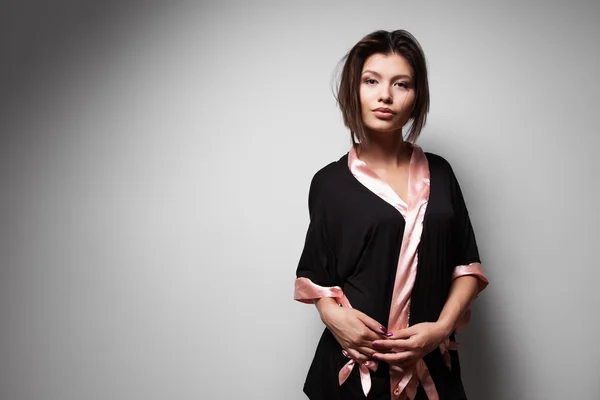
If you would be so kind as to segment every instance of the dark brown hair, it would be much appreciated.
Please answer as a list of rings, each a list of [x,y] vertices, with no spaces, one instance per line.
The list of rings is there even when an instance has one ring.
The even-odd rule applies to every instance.
[[[362,69],[367,58],[374,54],[382,54],[387,55],[395,53],[405,58],[411,66],[414,72],[413,80],[415,89],[415,99],[410,117],[410,129],[405,139],[411,143],[415,142],[425,124],[430,102],[426,62],[422,48],[414,36],[405,30],[397,30],[389,32],[384,30],[378,30],[363,37],[341,60],[344,64],[337,92],[336,99],[342,112],[344,125],[350,129],[352,142],[356,145],[356,140],[366,145],[368,144],[365,126],[362,119],[360,97],[360,86]]]

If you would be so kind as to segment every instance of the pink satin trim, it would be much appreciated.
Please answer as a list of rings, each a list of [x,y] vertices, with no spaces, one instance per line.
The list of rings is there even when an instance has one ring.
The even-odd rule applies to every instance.
[[[440,400],[432,378],[425,363],[422,359],[419,359],[412,367],[402,369],[401,367],[390,366],[390,374],[393,371],[401,375],[401,379],[395,387],[392,387],[392,396],[402,400],[408,399],[413,400],[416,396],[418,386],[421,384],[429,400]]]
[[[416,278],[418,259],[418,247],[421,239],[424,217],[430,193],[430,177],[428,161],[420,146],[413,144],[413,150],[409,164],[408,191],[407,203],[399,197],[392,187],[367,166],[365,162],[359,159],[355,145],[351,148],[348,158],[349,168],[357,180],[399,211],[405,219],[405,228],[397,268],[388,325],[388,330],[394,332],[408,327],[410,315],[410,299]],[[414,399],[419,383],[422,385],[430,400],[440,399],[425,362],[421,359],[410,368],[390,367],[390,374],[392,397]],[[449,354],[444,345],[444,351],[449,358]]]
[[[347,307],[352,308],[347,298],[339,286],[329,287],[324,287],[316,284],[307,278],[302,277],[296,278],[295,282],[294,299],[300,302],[311,304],[318,299],[327,297],[335,299],[338,304]]]
[[[325,287],[315,284],[309,278],[300,277],[295,280],[294,300],[309,304],[320,298],[329,297],[335,299],[336,303],[344,307],[352,308],[349,301],[339,286],[329,287]],[[359,362],[351,358],[341,369],[338,376],[339,385],[342,385],[350,375],[355,365],[358,365],[360,374],[362,389],[366,397],[371,389],[371,379],[369,370],[377,371],[378,362],[374,360],[368,360],[364,362]],[[342,352],[346,357],[350,358],[347,352],[344,349]]]
[[[475,298],[488,286],[489,282],[482,269],[481,263],[477,262],[466,265],[455,266],[452,276],[453,280],[459,277],[468,275],[475,276],[478,280],[478,289]],[[470,305],[463,315],[459,320],[456,325],[455,330],[457,333],[463,330],[468,324],[470,320],[471,314],[471,310]]]
[[[410,296],[415,283],[418,260],[417,252],[422,233],[424,217],[430,193],[430,178],[428,161],[420,146],[413,144],[413,151],[409,165],[408,203],[401,199],[394,190],[359,158],[354,145],[348,153],[348,166],[354,177],[366,187],[399,211],[405,220],[405,229],[398,262],[388,326],[389,331],[397,331],[409,327],[410,309]],[[414,400],[420,383],[430,400],[440,400],[432,378],[424,361],[420,359],[412,366],[405,368],[390,365],[390,374],[392,397],[403,400],[407,399]],[[349,301],[339,286],[323,287],[315,284],[307,278],[296,278],[294,300],[309,304],[322,297],[332,297],[340,305],[351,308]],[[359,365],[361,380],[363,391],[367,397],[371,387],[370,370],[377,370],[377,361],[358,362],[352,359],[339,371],[339,385],[344,384],[355,365]],[[489,284],[478,262],[454,268],[452,279],[467,275],[474,275],[480,280],[478,294]],[[456,350],[459,344],[447,338],[439,347],[446,366],[450,369],[451,365],[449,350]],[[459,322],[461,328],[467,324],[471,313],[469,308]],[[344,355],[348,357],[347,353],[343,351]]]
[[[449,350],[457,350],[459,346],[460,345],[456,342],[452,341],[448,338],[442,342],[439,347],[445,364],[450,371],[451,369],[451,361],[450,357]]]
[[[479,285],[477,295],[482,291],[488,286],[489,282],[482,269],[482,263],[476,262],[465,265],[456,266],[453,271],[452,278],[453,280],[459,277],[464,276],[471,275],[476,277],[479,281]]]
[[[372,360],[368,360],[364,362],[357,362],[356,360],[350,359],[339,372],[339,385],[341,386],[347,379],[350,375],[352,370],[357,363],[359,365],[359,369],[361,381],[361,385],[366,398],[371,388],[371,384],[370,371],[368,370],[376,371],[378,366],[377,361]],[[347,352],[344,349],[343,353],[346,357],[350,358]]]

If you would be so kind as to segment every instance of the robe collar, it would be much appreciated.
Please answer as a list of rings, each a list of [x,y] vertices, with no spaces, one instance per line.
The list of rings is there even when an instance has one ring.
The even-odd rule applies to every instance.
[[[425,213],[429,199],[430,189],[430,174],[428,161],[421,147],[415,144],[411,144],[413,150],[410,159],[408,177],[408,197],[406,202],[401,199],[391,186],[387,183],[364,162],[358,156],[356,145],[353,145],[348,154],[348,167],[356,179],[367,188],[394,207],[405,218],[405,227],[396,272],[390,312],[387,330],[394,332],[409,327],[411,295],[416,279],[418,260],[418,250],[421,238]],[[413,398],[416,394],[416,388],[420,382],[428,394],[430,400],[439,398],[432,379],[422,358],[413,366],[405,368],[390,365],[390,375],[392,396],[396,398]]]

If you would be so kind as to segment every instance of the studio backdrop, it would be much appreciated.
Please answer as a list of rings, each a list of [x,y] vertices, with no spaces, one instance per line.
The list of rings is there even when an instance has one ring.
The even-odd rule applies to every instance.
[[[308,226],[308,188],[314,172],[348,152],[351,141],[333,97],[336,66],[352,45],[373,30],[407,29],[420,41],[428,60],[431,96],[430,114],[418,145],[449,160],[459,178],[476,233],[483,266],[491,284],[474,303],[470,326],[458,337],[463,378],[470,400],[600,399],[599,227],[599,126],[600,3],[591,1],[418,2],[310,1],[209,2],[155,1],[11,1],[4,2],[0,16],[0,273],[0,400],[155,400],[306,399],[301,389],[323,327],[315,307],[293,301],[295,272]]]

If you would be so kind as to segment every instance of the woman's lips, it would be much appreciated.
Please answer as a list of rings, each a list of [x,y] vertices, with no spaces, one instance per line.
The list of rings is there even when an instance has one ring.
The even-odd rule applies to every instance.
[[[382,111],[374,110],[373,112],[378,118],[385,119],[390,119],[394,117],[394,114],[391,112]]]

